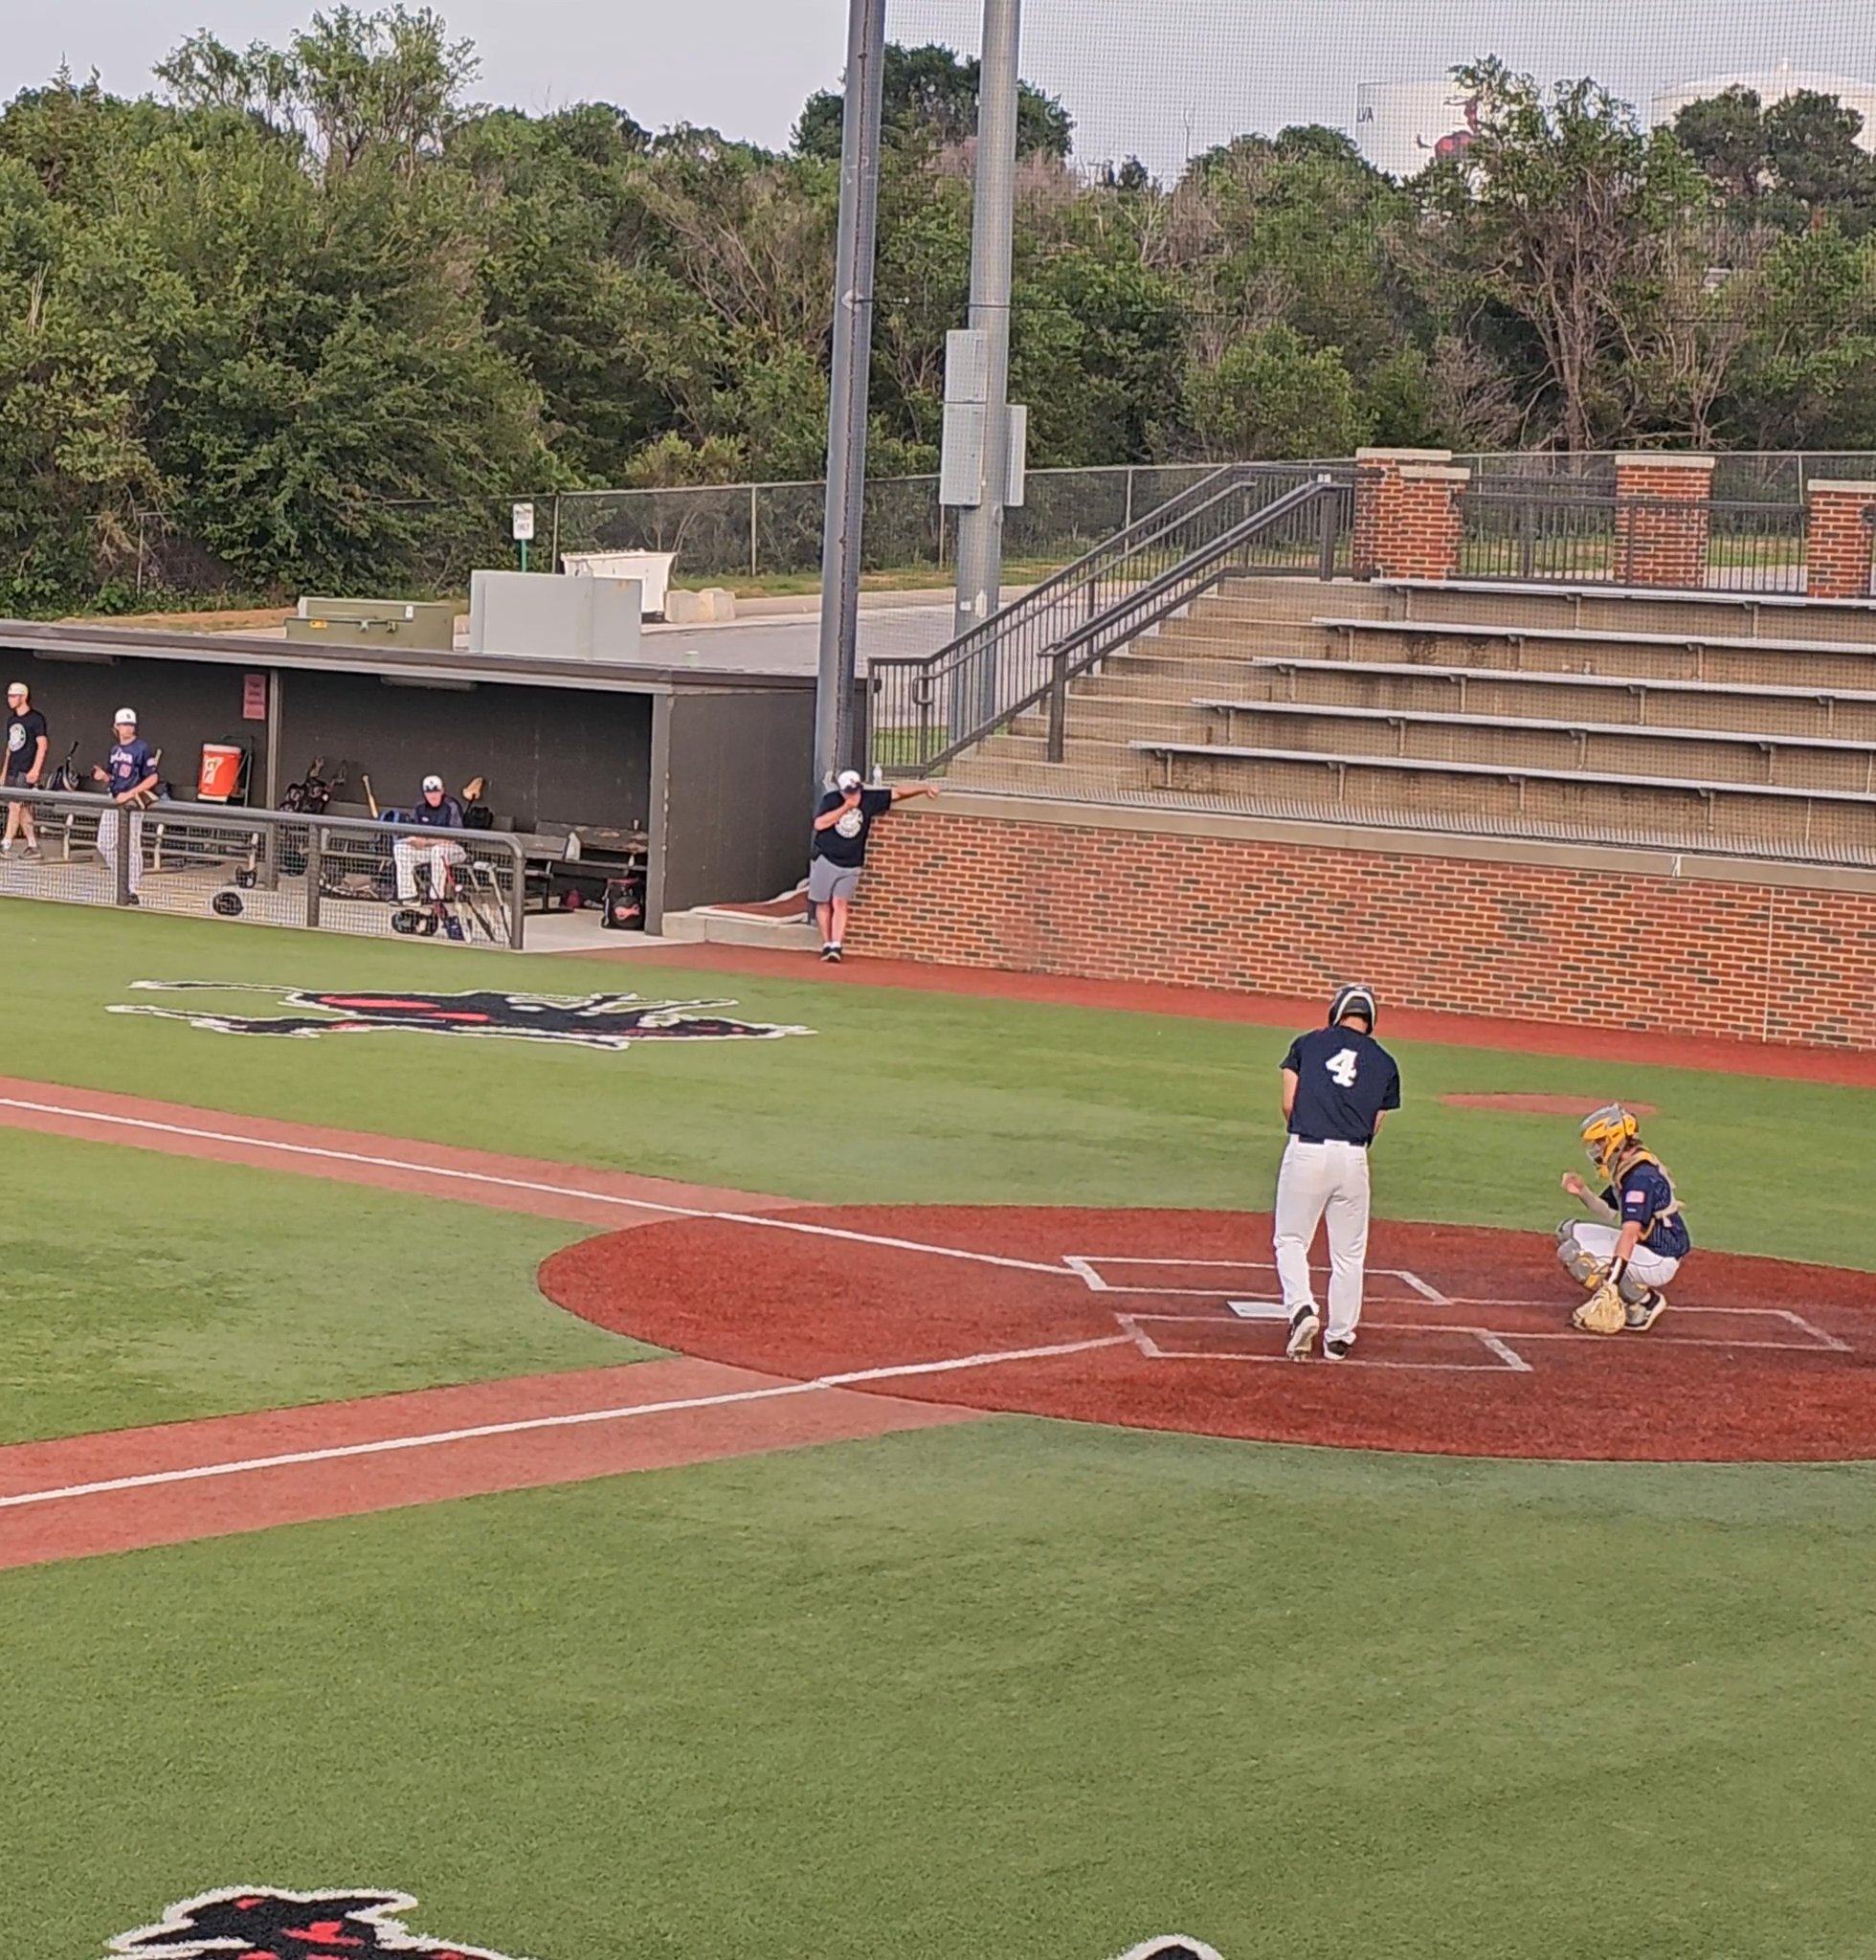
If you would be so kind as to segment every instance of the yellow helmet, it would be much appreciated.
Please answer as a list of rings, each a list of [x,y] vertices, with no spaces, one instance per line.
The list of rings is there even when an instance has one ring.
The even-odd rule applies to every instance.
[[[1588,1159],[1605,1180],[1613,1181],[1619,1160],[1639,1140],[1639,1125],[1635,1117],[1620,1104],[1611,1104],[1597,1110],[1582,1123],[1579,1132]]]

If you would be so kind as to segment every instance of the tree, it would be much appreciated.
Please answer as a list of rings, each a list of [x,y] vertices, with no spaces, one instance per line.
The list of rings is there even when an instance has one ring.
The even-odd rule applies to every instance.
[[[1833,221],[1853,237],[1876,231],[1876,161],[1858,145],[1864,119],[1834,96],[1798,90],[1766,109],[1755,92],[1735,87],[1715,98],[1688,104],[1674,121],[1673,133],[1713,185],[1723,208],[1736,222],[1776,226],[1789,232],[1810,231]]]
[[[887,142],[902,148],[924,149],[960,145],[975,139],[982,67],[978,58],[965,59],[936,43],[912,49],[887,44],[882,74],[882,128]],[[1026,83],[1018,82],[1017,155],[1066,158],[1072,146],[1073,120],[1061,102]],[[841,153],[844,102],[841,94],[819,91],[807,101],[793,132],[793,145],[798,154],[835,163]]]
[[[1186,384],[1186,414],[1206,457],[1216,458],[1261,459],[1326,458],[1349,455],[1367,435],[1351,378],[1334,348],[1310,349],[1291,328],[1280,323],[1240,339],[1214,366],[1192,372]]]
[[[1642,132],[1632,110],[1590,78],[1559,84],[1549,92],[1495,60],[1456,72],[1456,86],[1479,103],[1479,132],[1463,158],[1437,163],[1415,181],[1423,219],[1408,250],[1425,289],[1463,329],[1466,316],[1492,308],[1529,331],[1543,361],[1530,382],[1530,412],[1551,405],[1565,447],[1584,451],[1622,437],[1634,427],[1635,402],[1616,374],[1624,344],[1642,332],[1636,314],[1664,301],[1663,243],[1702,212],[1708,198],[1693,161],[1667,131]]]
[[[368,14],[345,5],[312,15],[309,26],[279,51],[257,42],[238,54],[206,32],[191,36],[155,69],[184,108],[237,111],[271,128],[304,140],[333,177],[354,169],[371,150],[391,154],[408,179],[425,158],[437,154],[462,112],[462,93],[479,72],[472,42],[447,40],[443,18],[428,7],[413,11],[400,4]]]

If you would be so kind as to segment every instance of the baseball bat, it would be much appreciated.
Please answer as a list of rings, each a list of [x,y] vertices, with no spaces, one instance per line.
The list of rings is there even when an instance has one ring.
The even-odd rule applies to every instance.
[[[380,817],[380,809],[372,790],[368,774],[362,774],[361,779],[370,814],[374,821]]]

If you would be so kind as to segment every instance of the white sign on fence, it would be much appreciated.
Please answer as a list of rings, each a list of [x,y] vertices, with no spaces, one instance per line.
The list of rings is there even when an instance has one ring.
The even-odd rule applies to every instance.
[[[515,502],[512,507],[512,537],[517,542],[531,542],[535,535],[535,505],[531,502]]]

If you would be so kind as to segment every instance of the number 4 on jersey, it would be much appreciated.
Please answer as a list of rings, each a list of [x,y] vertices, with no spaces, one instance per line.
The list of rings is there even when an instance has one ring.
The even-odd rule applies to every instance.
[[[1344,1049],[1328,1059],[1325,1064],[1326,1069],[1337,1085],[1345,1090],[1352,1088],[1357,1079],[1359,1058],[1353,1049]]]

